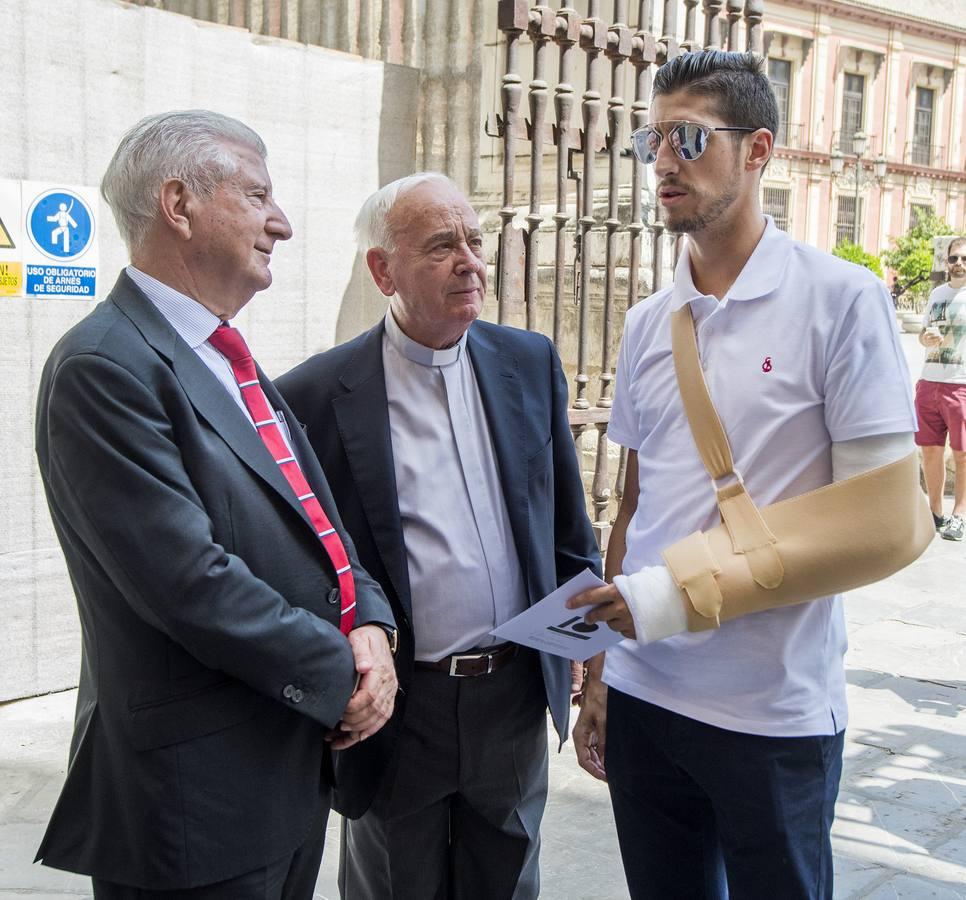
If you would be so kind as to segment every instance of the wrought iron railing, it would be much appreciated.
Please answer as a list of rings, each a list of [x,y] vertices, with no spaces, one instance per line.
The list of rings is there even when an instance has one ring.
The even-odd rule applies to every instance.
[[[856,135],[848,132],[836,131],[832,135],[830,150],[837,150],[845,155],[855,157],[857,149],[856,145]],[[862,133],[865,137],[865,142],[862,154],[862,159],[871,159],[878,155],[882,149],[882,140],[879,135],[872,133]]]
[[[784,148],[794,150],[814,150],[815,148],[811,129],[803,123],[786,123],[784,127],[780,128],[775,140],[776,149]]]
[[[551,140],[556,153],[555,210],[552,216],[555,239],[552,295],[554,340],[560,348],[565,344],[562,324],[572,295],[564,289],[569,258],[574,258],[577,312],[576,355],[563,354],[573,379],[570,424],[579,449],[586,431],[595,432],[590,493],[594,525],[602,548],[606,548],[612,503],[622,492],[626,458],[622,451],[614,480],[606,435],[612,401],[613,367],[618,312],[661,286],[667,265],[662,210],[651,200],[645,222],[645,173],[629,152],[628,133],[646,121],[653,69],[683,51],[711,47],[761,51],[763,1],[699,0],[664,0],[659,14],[650,0],[635,3],[631,18],[628,0],[612,0],[609,24],[602,17],[602,0],[587,0],[585,17],[566,4],[555,11],[545,6],[528,7],[526,0],[499,0],[499,27],[506,39],[505,68],[501,84],[501,114],[490,118],[489,132],[502,140],[502,193],[497,280],[498,318],[516,324],[521,293],[525,307],[520,325],[537,328],[540,297],[539,250],[543,222],[541,185],[547,139]],[[519,146],[529,141],[529,197],[517,185]],[[533,77],[527,88],[528,119],[522,113],[521,53],[528,49]],[[548,127],[550,53],[555,47],[557,58],[553,127]],[[573,83],[577,58],[584,55],[584,90],[579,100],[579,126],[573,120],[578,101]],[[515,227],[522,199],[528,208],[523,229]],[[633,102],[626,104],[623,88],[633,82]],[[684,14],[683,38],[680,42],[679,15]],[[591,368],[599,371],[593,385]],[[626,278],[617,277],[626,266]]]
[[[915,141],[908,141],[905,146],[903,161],[909,164],[922,167],[937,168],[942,168],[944,164],[945,146],[926,144]]]

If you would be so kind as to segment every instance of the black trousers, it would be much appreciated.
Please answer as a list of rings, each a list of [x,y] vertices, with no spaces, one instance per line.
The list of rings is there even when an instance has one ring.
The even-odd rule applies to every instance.
[[[510,665],[493,674],[461,678],[418,669],[409,690],[395,776],[382,785],[369,811],[358,821],[343,820],[340,890],[343,900],[535,900],[539,892],[539,830],[547,796],[548,773],[546,695],[537,654],[521,650]]]
[[[632,900],[815,900],[832,900],[832,855],[830,832],[841,771],[844,734],[795,737],[770,737],[728,731],[680,715],[609,688],[608,693],[606,768],[624,868]]]
[[[96,878],[92,879],[94,900],[312,900],[316,885],[323,852],[326,825],[330,807],[326,802],[315,820],[305,841],[295,852],[268,865],[228,880],[195,888],[161,891],[122,885]]]

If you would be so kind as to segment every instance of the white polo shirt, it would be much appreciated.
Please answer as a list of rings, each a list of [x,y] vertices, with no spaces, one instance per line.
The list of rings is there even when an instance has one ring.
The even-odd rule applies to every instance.
[[[736,464],[754,501],[761,507],[832,482],[831,444],[860,437],[916,430],[910,379],[899,342],[892,304],[883,284],[868,271],[793,240],[768,218],[765,233],[729,292],[720,302],[697,291],[692,280],[687,246],[681,254],[673,284],[629,310],[619,358],[609,437],[638,453],[639,503],[627,531],[623,573],[662,564],[661,550],[696,530],[707,530],[720,522],[712,486],[696,450],[678,392],[671,353],[669,313],[690,302],[706,381],[731,445]],[[730,730],[773,736],[833,734],[845,727],[847,715],[843,658],[847,643],[840,596],[733,619],[714,631],[679,635],[645,645],[628,640],[607,652],[604,681],[621,691],[695,719]]]

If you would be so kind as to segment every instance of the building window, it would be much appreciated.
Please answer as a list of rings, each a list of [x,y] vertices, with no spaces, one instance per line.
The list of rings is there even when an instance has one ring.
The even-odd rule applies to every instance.
[[[778,130],[775,136],[775,143],[788,146],[788,115],[790,91],[791,69],[791,62],[787,60],[768,58],[768,77],[775,95],[777,103],[779,118]]]
[[[856,133],[863,131],[865,86],[865,76],[847,72],[844,76],[840,150],[846,153],[854,153],[853,142]]]
[[[777,227],[784,231],[789,231],[789,220],[790,190],[785,188],[763,187],[762,209],[765,214],[772,216]]]
[[[861,244],[861,231],[862,199],[851,195],[839,195],[837,202],[835,245],[837,246],[844,241]]]
[[[910,215],[909,226],[910,230],[916,228],[919,223],[925,219],[933,215],[933,207],[927,204],[917,204],[913,203],[910,208]]]
[[[932,164],[932,140],[935,94],[934,90],[917,86],[916,91],[913,130],[912,153],[912,164],[928,166]]]

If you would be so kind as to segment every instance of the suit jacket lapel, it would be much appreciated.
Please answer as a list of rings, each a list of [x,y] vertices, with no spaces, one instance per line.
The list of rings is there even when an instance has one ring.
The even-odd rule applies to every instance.
[[[196,410],[225,441],[234,453],[284,498],[312,529],[311,523],[289,484],[248,419],[195,352],[178,335],[163,316],[123,273],[111,295],[111,299],[134,323],[150,346],[170,363],[189,400]],[[263,388],[272,387],[260,369],[259,375]],[[274,404],[281,399],[277,395],[269,400]]]
[[[407,616],[411,620],[412,611],[407,559],[398,505],[382,353],[383,324],[379,323],[365,335],[359,348],[348,364],[340,380],[347,393],[333,399],[333,408],[351,474],[383,564]]]
[[[467,344],[496,454],[508,514],[521,567],[529,586],[529,574],[527,566],[529,550],[529,501],[525,447],[523,394],[516,356],[506,353],[496,336],[475,325],[470,328]]]

